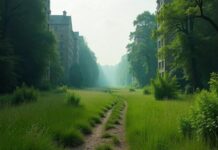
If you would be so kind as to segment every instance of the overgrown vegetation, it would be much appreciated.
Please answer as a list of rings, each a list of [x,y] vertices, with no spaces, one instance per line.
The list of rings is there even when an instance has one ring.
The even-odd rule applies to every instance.
[[[23,150],[30,149],[42,150],[46,149],[51,150],[61,150],[67,147],[81,144],[84,140],[83,138],[86,134],[90,134],[91,126],[90,120],[94,117],[99,118],[99,113],[107,107],[111,105],[114,101],[113,97],[107,93],[91,91],[92,92],[74,90],[72,91],[81,96],[80,103],[83,107],[71,107],[66,104],[66,93],[46,92],[39,92],[37,101],[33,103],[26,105],[20,105],[16,107],[0,108],[0,149],[6,150],[15,149]],[[92,122],[96,125],[96,120]],[[72,92],[70,88],[68,92]]]
[[[96,150],[113,150],[111,146],[109,145],[103,144],[105,145],[101,145],[96,148]]]
[[[210,91],[202,90],[197,96],[197,101],[195,105],[191,110],[190,114],[181,120],[180,127],[180,128],[182,132],[186,137],[188,135],[189,137],[193,136],[197,136],[198,138],[202,138],[204,139],[213,145],[217,146],[218,140],[218,95],[217,91],[218,87],[218,74],[212,73],[211,76],[210,83],[209,81],[210,87]]]
[[[142,90],[138,90],[133,93],[128,92],[128,90],[123,90],[118,94],[122,96],[127,100],[128,106],[127,116],[126,121],[126,134],[127,142],[129,146],[129,149],[134,150],[146,150],[144,149],[153,150],[158,150],[162,149],[166,150],[211,150],[207,143],[200,139],[184,137],[179,131],[178,133],[178,128],[180,124],[180,120],[181,116],[185,115],[189,109],[193,102],[193,96],[186,97],[183,101],[156,101],[153,95],[143,95]]]
[[[115,105],[114,106],[111,114],[105,126],[105,129],[108,130],[115,127],[116,124],[120,124],[119,119],[120,121],[121,115],[121,111],[124,109],[125,105],[123,100],[119,99],[120,100],[117,100]]]
[[[144,86],[143,90],[143,94],[146,95],[148,95],[152,93],[152,91],[151,86]]]
[[[38,96],[37,92],[33,87],[29,87],[24,84],[20,87],[17,87],[13,94],[11,101],[12,106],[13,105],[17,105],[23,103],[27,103],[37,101]]]
[[[152,80],[152,84],[154,91],[154,95],[157,100],[168,99],[172,99],[177,97],[178,93],[178,86],[176,77],[171,77],[167,74],[165,74],[162,78],[159,74],[156,79]]]
[[[73,92],[69,92],[67,96],[67,103],[72,106],[79,106],[80,104],[80,97]]]
[[[58,144],[63,146],[64,147],[73,147],[78,146],[84,143],[84,138],[81,133],[77,130],[71,130],[67,131],[61,132],[55,134],[54,137],[54,139]]]

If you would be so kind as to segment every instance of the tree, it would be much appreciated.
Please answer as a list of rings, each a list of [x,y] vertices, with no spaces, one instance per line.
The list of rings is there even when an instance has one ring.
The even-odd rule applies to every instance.
[[[54,57],[51,55],[56,55],[54,48],[55,40],[52,34],[48,29],[48,25],[46,13],[44,9],[45,8],[45,4],[43,0],[31,0],[33,1],[25,0],[16,1],[6,0],[1,0],[1,25],[2,39],[9,39],[12,46],[17,59],[16,64],[16,76],[19,85],[23,82],[29,85],[39,86],[39,84],[43,78],[46,70],[50,62],[49,57]]]
[[[130,39],[132,42],[127,46],[128,52],[128,59],[130,63],[132,73],[136,78],[137,79],[140,86],[144,86],[145,84],[149,84],[150,80],[150,79],[154,77],[156,73],[157,64],[156,51],[157,53],[156,43],[154,39],[152,39],[152,34],[156,27],[155,15],[148,13],[150,12],[145,12],[141,14],[140,14],[134,22],[134,26],[136,27],[136,30],[130,34]]]
[[[210,73],[217,70],[217,62],[215,61],[217,58],[217,50],[216,52],[217,44],[216,40],[218,35],[214,31],[213,27],[208,25],[208,21],[196,19],[198,15],[197,6],[195,0],[191,1],[179,0],[174,0],[170,3],[165,5],[161,10],[158,15],[158,22],[160,23],[160,27],[158,31],[159,36],[166,38],[167,40],[166,46],[162,48],[159,54],[164,56],[167,60],[171,59],[170,63],[170,67],[171,72],[178,72],[175,70],[183,70],[184,78],[188,80],[191,84],[194,89],[198,88],[207,87],[207,82],[209,78]],[[212,1],[208,1],[202,9],[204,9],[203,15],[205,16],[205,11],[212,18],[216,18],[217,10],[211,6],[218,2]]]

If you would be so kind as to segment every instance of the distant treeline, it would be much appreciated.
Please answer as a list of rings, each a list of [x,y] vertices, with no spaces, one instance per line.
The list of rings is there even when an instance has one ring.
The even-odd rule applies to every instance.
[[[63,71],[60,61],[60,53],[57,48],[57,43],[52,32],[49,31],[45,7],[46,5],[44,0],[27,0],[15,1],[1,0],[0,3],[0,93],[13,91],[15,87],[25,83],[30,86],[41,87],[48,85],[58,85],[62,83]],[[80,49],[79,53],[80,55],[80,62],[78,66],[72,66],[71,72],[72,76],[70,85],[77,86],[90,86],[94,84],[97,79],[98,70],[95,58],[93,52],[91,52],[84,40],[80,39],[79,45]],[[50,68],[50,79],[48,82],[45,75]],[[79,74],[79,78],[76,74]],[[77,76],[78,80],[75,79]]]

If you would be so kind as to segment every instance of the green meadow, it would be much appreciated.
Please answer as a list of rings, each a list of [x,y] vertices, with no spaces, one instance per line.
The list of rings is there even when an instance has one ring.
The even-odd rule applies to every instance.
[[[119,94],[125,97],[128,103],[128,107],[126,123],[126,136],[129,146],[131,150],[208,150],[210,149],[203,141],[195,139],[188,139],[182,136],[182,135],[179,131],[179,126],[180,118],[186,114],[189,110],[194,101],[192,96],[187,97],[182,100],[174,100],[156,101],[153,95],[143,95],[141,89],[135,92],[131,92],[123,90]]]
[[[109,128],[114,124],[119,121],[119,113],[123,106],[123,99],[127,102],[128,107],[126,115],[125,130],[126,139],[129,150],[211,150],[208,144],[200,139],[194,138],[188,138],[183,136],[179,129],[179,125],[181,117],[186,115],[195,101],[193,96],[185,96],[179,100],[170,100],[156,101],[153,95],[144,95],[142,90],[131,91],[123,89],[120,90],[116,89],[111,92],[96,90],[68,90],[68,93],[73,92],[80,97],[81,101],[79,107],[72,106],[67,103],[67,93],[59,93],[54,91],[50,92],[40,92],[38,101],[26,104],[22,104],[17,106],[5,106],[0,109],[0,150],[25,150],[29,149],[34,150],[61,150],[67,147],[74,147],[82,144],[85,142],[84,138],[86,135],[91,133],[95,125],[100,123],[100,118],[104,117],[105,112],[114,106],[113,111],[106,125],[105,129]]]
[[[114,99],[111,95],[104,92],[88,91],[82,90],[80,91],[76,90],[75,93],[81,97],[81,102],[80,106],[76,107],[71,106],[66,103],[67,97],[66,93],[46,92],[41,92],[38,100],[39,101],[27,104],[23,104],[19,106],[14,106],[4,107],[0,109],[0,150],[24,150],[28,149],[35,150],[40,150],[61,149],[65,146],[60,139],[61,138],[67,141],[71,137],[71,144],[82,144],[84,136],[90,129],[92,125],[93,126],[99,121],[100,115],[105,107],[111,104]]]

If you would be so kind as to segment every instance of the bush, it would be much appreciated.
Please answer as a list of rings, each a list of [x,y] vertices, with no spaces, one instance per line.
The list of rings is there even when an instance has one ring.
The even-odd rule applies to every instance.
[[[79,106],[80,104],[80,97],[78,96],[74,93],[70,93],[68,96],[67,101],[68,104],[74,106]]]
[[[75,130],[70,130],[72,131],[59,132],[54,135],[54,138],[57,143],[62,146],[67,147],[75,147],[83,144],[84,142],[84,138],[81,133]]]
[[[191,125],[193,129],[193,133],[194,131],[198,137],[202,137],[206,140],[208,140],[212,142],[213,143],[218,142],[218,97],[213,93],[206,91],[202,91],[198,96],[198,100],[190,115],[190,119]]]
[[[218,74],[216,73],[211,73],[211,77],[209,83],[210,87],[210,91],[213,92],[215,92],[218,96]]]
[[[131,92],[135,92],[135,89],[134,88],[130,88],[129,91]]]
[[[154,95],[157,100],[167,99],[176,98],[178,94],[178,86],[176,77],[171,77],[167,74],[165,74],[164,77],[159,76],[154,80],[152,80],[152,84],[154,91]]]
[[[11,102],[12,104],[17,105],[23,103],[31,102],[36,101],[37,101],[38,95],[37,96],[37,91],[32,87],[27,87],[24,83],[21,87],[17,87],[13,94]]]
[[[151,94],[151,88],[149,86],[145,86],[143,89],[143,93],[144,95],[148,95]]]
[[[218,99],[217,88],[218,78],[217,74],[211,74],[211,78],[209,82],[210,87],[210,91],[204,91],[206,90],[201,91],[198,95],[196,104],[192,109],[188,117],[180,123],[180,127],[184,135],[189,135],[193,133],[199,137],[199,138],[203,137],[205,140],[210,142],[214,144],[218,143]]]

